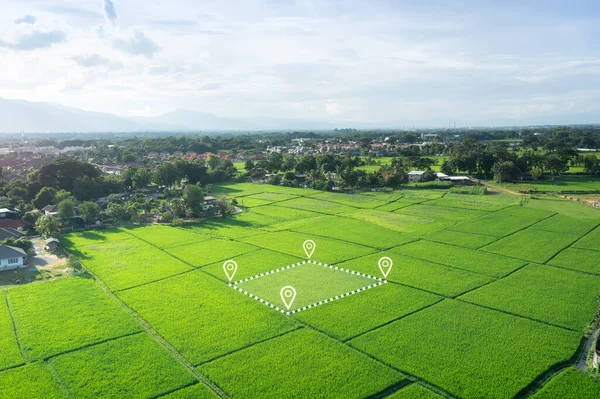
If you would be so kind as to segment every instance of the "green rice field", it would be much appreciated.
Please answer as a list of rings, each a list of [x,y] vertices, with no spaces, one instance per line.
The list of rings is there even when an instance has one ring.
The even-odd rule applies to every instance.
[[[182,226],[140,225],[65,234],[60,240],[68,251],[78,257],[88,274],[0,288],[0,398],[146,398],[150,399],[239,398],[306,398],[477,399],[484,398],[583,399],[600,397],[600,384],[575,367],[594,325],[600,291],[600,211],[564,200],[524,198],[509,194],[465,195],[443,190],[404,188],[389,192],[366,192],[354,195],[248,183],[216,184],[214,193],[226,193],[245,209],[238,215],[186,223]],[[296,294],[288,307],[281,296],[282,287],[292,286]],[[302,246],[306,240],[313,240],[317,247],[308,255]],[[234,260],[238,267],[225,273],[224,262]],[[384,256],[393,262],[380,266]]]

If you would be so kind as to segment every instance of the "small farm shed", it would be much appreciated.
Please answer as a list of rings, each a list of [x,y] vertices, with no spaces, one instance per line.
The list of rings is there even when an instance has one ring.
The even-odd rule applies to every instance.
[[[206,196],[205,198],[204,196],[204,201],[202,206],[202,210],[205,211],[214,208],[217,198],[214,196]]]
[[[5,245],[0,245],[0,271],[8,270],[12,270],[27,266],[27,254],[23,249],[16,247]]]
[[[55,252],[60,246],[60,241],[56,238],[52,237],[45,240],[45,249],[50,252]]]

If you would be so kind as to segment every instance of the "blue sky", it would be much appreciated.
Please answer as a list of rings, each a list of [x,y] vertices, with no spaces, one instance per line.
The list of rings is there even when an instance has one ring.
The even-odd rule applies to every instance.
[[[222,1],[179,0],[161,1],[141,0],[0,0],[0,97],[48,102],[128,116],[151,116],[181,108],[210,112],[223,116],[247,118],[260,116],[409,125],[414,121],[426,121],[433,125],[497,124],[506,120],[524,124],[531,121],[566,122],[600,122],[600,20],[600,6],[597,1],[487,1],[314,1],[238,0]]]

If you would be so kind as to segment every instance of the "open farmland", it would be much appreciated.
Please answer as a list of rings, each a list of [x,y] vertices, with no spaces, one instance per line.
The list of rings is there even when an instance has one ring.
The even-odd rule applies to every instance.
[[[246,183],[216,186],[215,192],[227,192],[248,208],[236,216],[206,220],[177,227],[164,225],[136,226],[68,234],[61,240],[91,274],[91,278],[71,277],[2,289],[0,298],[0,398],[205,398],[217,396],[228,398],[445,398],[450,399],[595,397],[598,384],[573,368],[597,310],[600,287],[600,232],[598,211],[575,204],[553,200],[529,200],[507,195],[478,196],[449,193],[445,191],[408,189],[351,195]],[[286,310],[279,291],[289,284],[297,290],[294,303]],[[238,266],[231,283],[222,267],[225,260],[234,260]],[[378,267],[381,257],[390,257],[394,264],[386,278]],[[309,238],[317,244],[309,262],[302,244]]]

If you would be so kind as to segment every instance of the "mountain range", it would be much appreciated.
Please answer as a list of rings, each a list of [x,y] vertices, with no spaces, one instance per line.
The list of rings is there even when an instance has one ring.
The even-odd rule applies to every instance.
[[[255,118],[242,119],[221,117],[210,113],[180,109],[162,115],[151,117],[124,117],[106,113],[92,112],[51,103],[33,102],[22,100],[0,98],[0,133],[91,133],[114,132],[166,132],[173,131],[206,132],[210,131],[307,130],[331,130],[337,128],[382,129],[408,127],[427,128],[442,128],[448,126],[448,119],[436,118],[425,121],[407,120],[393,124],[389,123],[365,123],[334,121],[315,121],[299,119]],[[513,119],[509,118],[467,122],[454,120],[458,126],[520,126],[597,124],[600,120],[596,114],[584,114],[570,114],[548,117],[531,117],[523,119]]]

